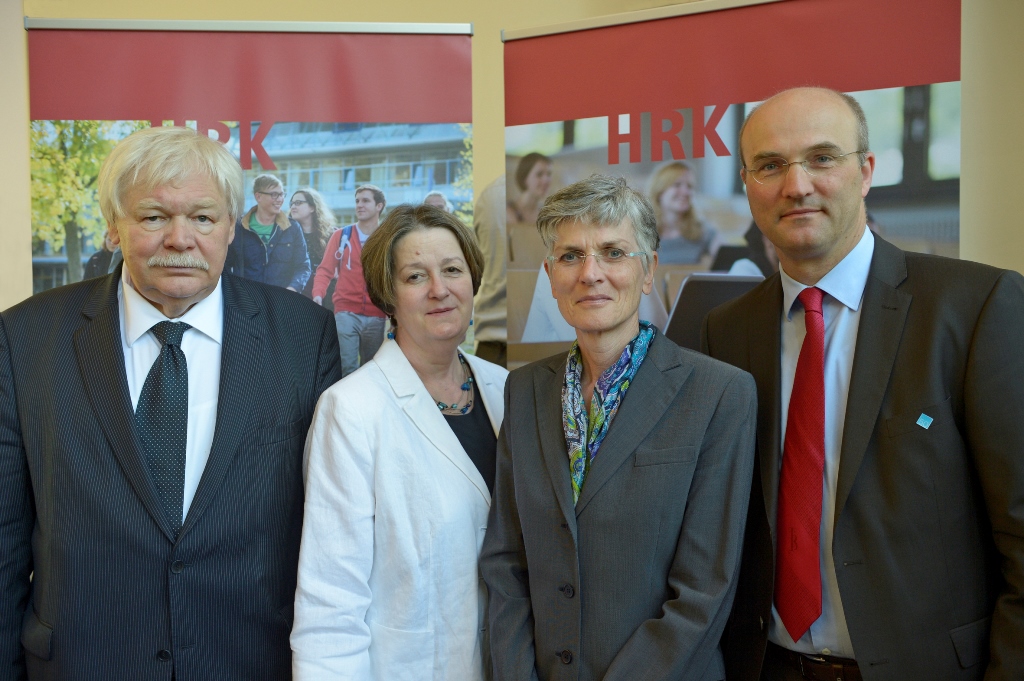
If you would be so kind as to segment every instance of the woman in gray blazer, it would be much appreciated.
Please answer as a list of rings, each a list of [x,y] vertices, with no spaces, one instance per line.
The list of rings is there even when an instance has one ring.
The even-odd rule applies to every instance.
[[[483,259],[471,231],[452,216],[432,206],[395,207],[362,248],[363,271],[371,301],[391,317],[391,333],[372,360],[325,392],[318,404],[307,439],[305,469],[306,493],[292,643],[294,679],[483,681],[485,677],[484,590],[477,566],[493,485],[496,437],[501,422],[506,369],[458,352],[472,317],[473,296],[479,286]]]
[[[658,232],[650,202],[620,179],[596,176],[564,188],[546,200],[537,225],[549,253],[545,265],[560,312],[578,335],[569,353],[531,364],[510,374],[506,391],[505,422],[499,437],[495,489],[481,559],[481,572],[489,588],[489,619],[494,678],[500,680],[723,679],[725,670],[718,644],[733,600],[753,468],[756,401],[751,375],[673,344],[638,315],[641,292],[651,292],[657,265]]]

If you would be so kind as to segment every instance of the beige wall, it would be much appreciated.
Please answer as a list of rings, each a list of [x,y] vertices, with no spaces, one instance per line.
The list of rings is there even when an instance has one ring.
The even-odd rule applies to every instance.
[[[1024,110],[1024,80],[1019,73],[1024,60],[1024,3],[1019,0],[962,0],[962,76],[961,257],[1024,272],[1024,210],[1014,198],[1024,195],[1024,125],[1021,121]]]
[[[21,2],[14,0],[0,0],[0,92],[5,105],[0,107],[0,129],[3,139],[0,167],[0,185],[5,195],[5,219],[0,222],[0,311],[30,295],[32,290],[29,176],[29,139],[26,43]]]
[[[535,26],[671,4],[657,0],[448,0],[380,0],[358,3],[348,0],[295,0],[287,4],[276,0],[180,0],[171,6],[127,0],[23,0],[24,15],[43,18],[87,18],[448,22],[473,22],[473,107],[476,163],[475,186],[478,192],[503,171],[503,98],[501,29]],[[1024,4],[1016,0],[963,0],[963,167],[961,237],[961,256],[1024,271],[1024,230],[1017,229],[1021,211],[1009,199],[1020,192],[1024,177],[1018,158],[1024,147],[1024,128],[1013,120],[1024,107],[1024,80],[1019,78],[1019,64],[1024,63],[1024,43],[1017,34],[1024,23]],[[0,0],[0,92],[4,93],[5,106],[0,108],[0,126],[5,136],[5,163],[0,164],[0,183],[12,208],[0,227],[0,310],[31,294],[28,191],[28,116],[22,12],[18,0]]]

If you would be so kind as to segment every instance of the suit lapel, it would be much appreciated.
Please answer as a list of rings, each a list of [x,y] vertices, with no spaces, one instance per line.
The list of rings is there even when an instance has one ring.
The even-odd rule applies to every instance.
[[[775,275],[765,283],[760,295],[752,300],[748,317],[745,322],[749,327],[748,339],[749,367],[757,385],[759,405],[757,431],[758,455],[765,509],[773,537],[775,533],[776,514],[781,453],[781,388],[780,384],[781,332],[781,319],[783,303],[783,293],[779,276]]]
[[[536,370],[534,386],[534,402],[542,455],[549,474],[556,498],[575,540],[576,534],[576,514],[572,498],[572,490],[570,472],[570,463],[566,446],[562,418],[562,401],[561,397],[567,354],[550,359],[547,365]]]
[[[648,352],[617,412],[587,474],[580,497],[575,508],[577,518],[607,481],[612,478],[626,459],[631,457],[641,442],[654,428],[678,393],[682,385],[692,372],[692,366],[681,363],[679,355],[660,333],[653,339]],[[567,454],[564,466],[568,474]]]
[[[258,369],[266,359],[258,306],[230,277],[222,277],[222,288],[224,300],[221,372],[215,431],[210,454],[181,531],[181,537],[194,525],[215,497],[235,456],[247,426],[249,412],[254,400],[262,391],[263,372]]]
[[[870,439],[874,434],[880,408],[887,389],[911,302],[912,296],[896,289],[907,277],[905,257],[901,250],[875,236],[875,248],[864,294],[848,397],[839,465],[834,523],[837,523],[864,457]]]
[[[427,392],[422,382],[396,342],[386,340],[373,360],[384,374],[410,421],[431,443],[438,450],[469,479],[489,504],[490,496],[485,483],[476,466],[465,451],[460,442]]]
[[[150,476],[149,471],[135,427],[133,410],[126,376],[120,330],[121,326],[117,296],[117,286],[120,279],[120,268],[96,285],[92,296],[83,309],[83,315],[92,320],[74,332],[73,340],[83,382],[94,412],[126,477],[146,509],[170,541],[175,540]]]

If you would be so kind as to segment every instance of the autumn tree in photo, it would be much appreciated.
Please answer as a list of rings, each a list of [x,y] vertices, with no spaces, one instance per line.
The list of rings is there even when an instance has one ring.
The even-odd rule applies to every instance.
[[[68,283],[80,281],[83,275],[82,256],[83,238],[91,238],[98,246],[106,229],[97,201],[96,181],[103,160],[119,140],[149,124],[141,121],[37,120],[31,124],[31,178],[33,238],[48,244],[55,251],[66,249]]]

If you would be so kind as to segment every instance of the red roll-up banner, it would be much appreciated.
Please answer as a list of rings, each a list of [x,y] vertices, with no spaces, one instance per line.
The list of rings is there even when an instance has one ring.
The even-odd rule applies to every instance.
[[[87,267],[91,258],[103,261],[105,227],[95,203],[95,175],[102,160],[117,141],[141,126],[169,124],[193,126],[225,144],[239,159],[249,181],[263,171],[277,174],[289,196],[298,188],[317,189],[341,226],[354,221],[354,188],[369,182],[383,189],[389,205],[420,201],[431,192],[441,192],[455,210],[468,212],[472,204],[471,122],[471,37],[468,25],[462,33],[432,34],[428,25],[412,32],[354,32],[271,30],[160,30],[157,21],[154,30],[31,29],[28,36],[32,149],[34,291],[80,279],[99,270]]]
[[[663,328],[670,324],[684,278],[697,271],[770,273],[776,266],[751,218],[739,176],[738,130],[752,106],[784,88],[808,85],[828,87],[852,94],[866,111],[878,165],[867,201],[872,227],[903,248],[956,256],[959,240],[960,108],[960,0],[793,0],[758,2],[724,8],[713,0],[657,10],[663,18],[647,20],[596,21],[594,28],[524,30],[512,33],[505,44],[509,338],[512,361],[530,359],[576,337],[558,312],[542,264],[546,251],[535,229],[536,211],[546,195],[595,172],[620,176],[649,196],[658,215],[662,241],[655,292],[641,305],[641,313]],[[516,343],[545,343],[534,349]]]

